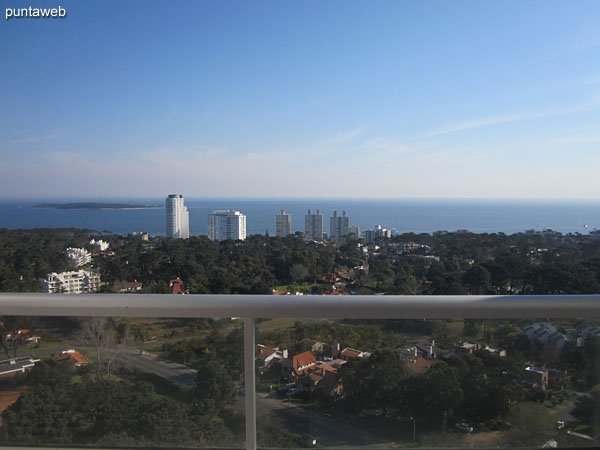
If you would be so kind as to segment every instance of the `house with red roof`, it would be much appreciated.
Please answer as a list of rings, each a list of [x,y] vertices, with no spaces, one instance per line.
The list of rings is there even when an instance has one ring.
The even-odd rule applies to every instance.
[[[293,374],[296,378],[302,376],[307,369],[316,365],[317,361],[314,355],[309,351],[293,356],[292,361],[292,368]]]
[[[326,396],[331,397],[341,393],[341,386],[339,382],[338,366],[334,366],[320,361],[316,364],[305,369],[303,374],[299,377],[298,381],[305,386],[310,386],[314,387],[316,392]],[[347,361],[343,361],[344,364]]]
[[[91,363],[89,359],[76,350],[71,349],[60,352],[62,353],[53,360],[58,363],[70,363],[77,367],[81,367]]]
[[[344,348],[341,353],[340,355],[342,359],[346,360],[360,358],[368,358],[370,355],[370,353],[350,348]]]
[[[257,354],[256,363],[258,367],[267,368],[276,361],[282,362],[281,361],[288,357],[288,350],[281,350],[278,348],[272,348],[264,345],[258,344],[257,347]]]
[[[406,366],[411,372],[416,373],[421,373],[435,363],[434,361],[426,359],[422,357],[418,357],[412,361],[406,362]]]

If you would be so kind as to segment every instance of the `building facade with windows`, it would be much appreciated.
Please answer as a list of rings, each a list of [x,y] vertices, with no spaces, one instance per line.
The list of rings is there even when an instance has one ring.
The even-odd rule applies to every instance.
[[[43,290],[48,293],[58,293],[77,294],[97,292],[101,285],[100,275],[91,271],[80,270],[58,273],[54,272],[46,275],[46,278],[41,280]]]
[[[236,240],[246,240],[246,216],[239,211],[231,210],[217,210],[208,215],[208,239],[220,241],[229,239]]]
[[[331,242],[335,242],[342,243],[346,242],[347,237],[349,232],[349,218],[344,210],[341,216],[337,216],[337,211],[334,211],[333,215],[330,219],[330,238]]]
[[[315,214],[312,214],[310,209],[305,216],[305,240],[323,240],[323,216],[318,209]]]
[[[172,194],[167,197],[165,202],[166,218],[166,236],[173,238],[180,238],[184,239],[189,238],[189,213],[187,208],[184,204],[183,196],[179,194]]]
[[[276,237],[285,237],[292,234],[291,229],[291,214],[287,213],[282,208],[281,212],[276,215]]]
[[[77,268],[81,266],[85,265],[91,262],[92,257],[90,253],[86,250],[82,248],[76,248],[69,247],[65,251],[69,265],[73,268]]]

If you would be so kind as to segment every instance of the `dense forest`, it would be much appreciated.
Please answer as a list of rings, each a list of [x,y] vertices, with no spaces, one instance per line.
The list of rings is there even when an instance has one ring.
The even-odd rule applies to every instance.
[[[169,280],[180,277],[189,293],[230,293],[243,294],[270,293],[274,287],[316,293],[329,292],[335,272],[345,272],[346,281],[344,289],[348,293],[373,294],[584,294],[600,292],[600,240],[592,235],[564,235],[552,232],[533,234],[475,234],[467,232],[424,234],[404,234],[367,245],[359,241],[352,241],[340,246],[327,243],[305,242],[300,235],[283,238],[254,235],[243,241],[214,242],[203,236],[180,240],[157,237],[145,242],[132,236],[121,236],[76,229],[50,229],[12,230],[0,229],[0,290],[6,292],[34,292],[40,289],[39,279],[50,272],[58,272],[69,269],[63,250],[68,247],[92,248],[88,243],[90,239],[100,237],[111,244],[112,253],[94,257],[93,266],[101,273],[105,292],[117,291],[124,282],[137,280],[143,284],[143,293],[169,293]]]
[[[243,241],[214,242],[202,236],[179,240],[156,237],[146,241],[136,237],[77,229],[0,230],[0,292],[36,292],[41,289],[39,279],[51,272],[70,270],[64,253],[67,247],[84,247],[94,254],[90,267],[102,274],[102,293],[121,292],[128,281],[140,281],[144,293],[170,293],[169,281],[180,277],[189,293],[270,293],[274,290],[311,293],[380,294],[583,294],[600,292],[600,240],[593,235],[563,235],[559,233],[477,234],[466,232],[401,235],[367,244],[353,239],[343,245],[304,241],[300,234],[283,238],[254,235]],[[371,357],[348,362],[338,371],[344,394],[339,398],[319,398],[318,404],[363,417],[381,417],[401,424],[413,420],[430,433],[451,428],[454,421],[465,420],[478,425],[480,430],[506,430],[506,423],[514,423],[508,435],[512,444],[537,445],[530,430],[540,427],[538,435],[550,435],[555,426],[546,409],[569,400],[575,405],[572,414],[593,437],[600,436],[599,396],[593,390],[600,382],[600,338],[588,339],[583,347],[558,350],[533,343],[519,332],[519,321],[427,320],[302,322],[257,331],[260,343],[287,349],[294,355],[308,350],[303,340],[309,338],[372,352]],[[4,442],[115,445],[239,445],[243,438],[243,418],[234,406],[242,372],[242,329],[230,320],[196,319],[171,324],[175,329],[163,335],[155,351],[163,357],[186,364],[198,371],[194,388],[187,391],[159,379],[112,364],[108,349],[89,366],[79,369],[58,365],[49,358],[37,364],[30,373],[0,383],[0,390],[25,387],[18,401],[3,413],[0,437]],[[454,356],[431,366],[423,373],[413,373],[393,352],[415,336],[428,337],[448,349],[463,338],[510,350],[505,358],[492,357],[486,352]],[[570,374],[568,389],[587,394],[532,390],[513,383],[529,360],[555,366]],[[153,324],[110,319],[102,321],[103,336],[113,333],[118,344],[135,347],[153,337]],[[305,444],[275,423],[259,423],[259,439],[279,447],[299,447]],[[67,339],[79,339],[87,349],[94,349],[92,320],[67,319],[58,327]],[[0,330],[4,336],[20,328],[38,328],[30,319],[2,317]],[[109,251],[98,252],[88,243],[93,237],[110,243]],[[16,355],[16,344],[1,340],[5,355]],[[315,393],[308,389],[304,395],[308,404]],[[567,321],[559,329],[573,328],[576,323]]]

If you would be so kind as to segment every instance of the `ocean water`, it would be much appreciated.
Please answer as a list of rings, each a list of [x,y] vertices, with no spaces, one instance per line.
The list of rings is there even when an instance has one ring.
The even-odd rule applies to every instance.
[[[190,234],[195,235],[207,234],[207,215],[215,209],[236,209],[247,215],[247,234],[275,234],[275,215],[283,208],[292,215],[292,231],[304,231],[304,216],[309,208],[314,212],[319,208],[324,217],[325,232],[329,231],[329,218],[335,209],[340,215],[343,210],[349,215],[351,224],[357,224],[363,230],[379,224],[386,228],[395,228],[399,232],[431,233],[440,230],[454,231],[464,229],[477,233],[488,233],[501,232],[510,234],[532,229],[540,230],[548,228],[565,233],[585,233],[600,228],[600,200],[476,200],[454,199],[450,200],[410,199],[388,200],[312,199],[202,199],[186,198],[185,203],[188,207],[190,215]],[[165,235],[165,209],[123,210],[66,210],[31,208],[35,203],[93,201],[88,199],[67,199],[33,200],[0,200],[0,228],[75,227],[123,234],[135,231],[145,231],[152,235]],[[94,201],[151,205],[164,205],[164,198],[142,199],[110,199],[93,199]]]

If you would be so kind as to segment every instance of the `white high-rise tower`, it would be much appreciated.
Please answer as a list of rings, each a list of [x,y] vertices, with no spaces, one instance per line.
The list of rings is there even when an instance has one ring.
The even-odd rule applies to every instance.
[[[245,240],[246,236],[246,216],[239,211],[229,210],[217,210],[208,215],[208,239],[221,241],[226,239],[241,240]]]
[[[166,209],[166,233],[167,237],[178,238],[182,238],[184,239],[189,238],[189,213],[187,208],[184,204],[183,196],[179,194],[170,194],[166,199],[165,205]]]

